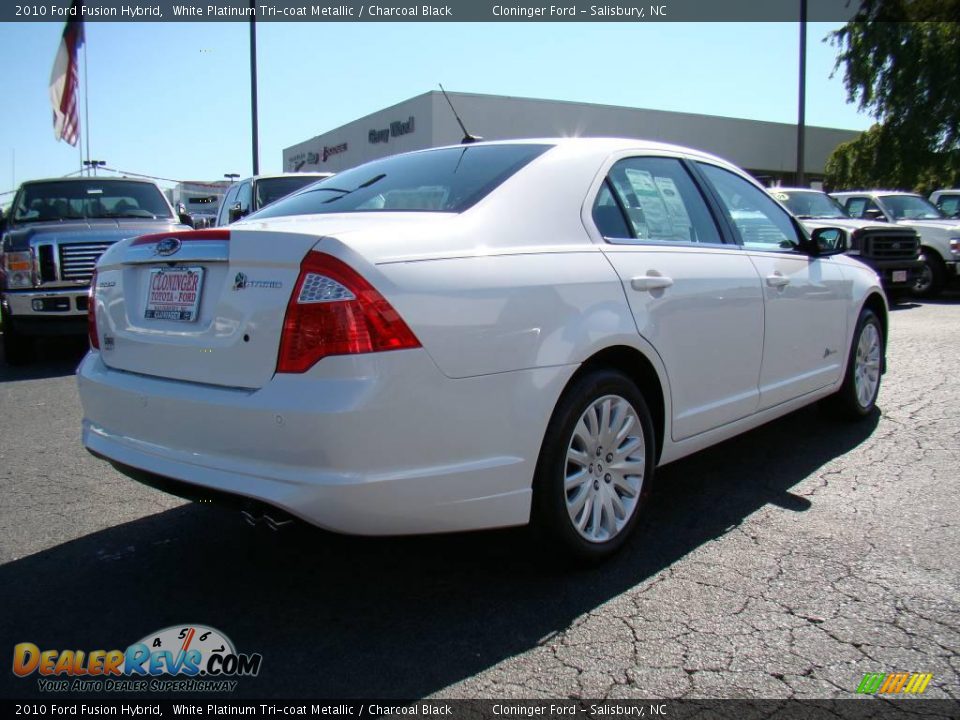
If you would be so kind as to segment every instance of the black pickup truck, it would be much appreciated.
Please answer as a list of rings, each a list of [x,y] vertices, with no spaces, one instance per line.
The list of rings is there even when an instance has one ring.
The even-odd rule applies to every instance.
[[[89,283],[96,263],[106,249],[116,241],[143,234],[190,229],[175,213],[160,189],[152,182],[138,179],[82,177],[27,181],[18,189],[7,215],[0,219],[0,314],[5,361],[13,365],[26,363],[32,358],[35,337],[47,335],[85,335]]]

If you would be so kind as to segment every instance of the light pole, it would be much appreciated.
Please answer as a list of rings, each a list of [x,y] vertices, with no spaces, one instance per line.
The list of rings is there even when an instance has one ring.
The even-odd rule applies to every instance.
[[[807,0],[800,0],[800,37],[799,60],[799,91],[797,137],[797,172],[796,183],[798,187],[802,187],[805,181],[804,164],[805,140],[805,85],[806,63]]]
[[[249,27],[250,31],[250,59],[251,93],[252,137],[252,157],[253,175],[259,175],[258,124],[258,115],[256,45],[256,0],[249,0],[249,6],[251,11]]]
[[[236,181],[240,176],[239,174],[235,173],[228,173],[224,174],[224,178],[227,178],[231,183]]]
[[[88,167],[88,175],[91,168],[92,168],[94,176],[98,175],[96,171],[98,167],[102,167],[106,165],[106,161],[98,160],[88,160],[83,160],[83,164]]]

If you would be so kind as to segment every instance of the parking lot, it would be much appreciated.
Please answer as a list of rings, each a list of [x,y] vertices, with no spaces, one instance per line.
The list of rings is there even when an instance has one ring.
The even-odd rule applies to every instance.
[[[51,342],[33,367],[0,370],[0,653],[25,640],[44,648],[120,648],[170,624],[201,623],[220,629],[243,652],[263,653],[261,675],[241,680],[236,697],[584,697],[851,697],[866,672],[932,672],[926,696],[960,698],[960,369],[960,295],[936,302],[904,305],[892,311],[888,369],[878,402],[882,411],[860,425],[835,422],[811,407],[661,470],[645,524],[613,561],[591,570],[564,570],[530,550],[525,530],[400,539],[349,538],[300,527],[283,533],[248,528],[232,510],[186,503],[130,481],[85,452],[79,443],[80,407],[72,374],[84,345]],[[39,696],[35,678],[19,680],[8,670],[0,675],[0,697]]]

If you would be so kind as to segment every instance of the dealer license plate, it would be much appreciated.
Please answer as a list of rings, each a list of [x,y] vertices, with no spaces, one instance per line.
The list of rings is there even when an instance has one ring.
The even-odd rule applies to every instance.
[[[179,267],[177,268],[160,268],[151,270],[149,279],[144,317],[149,319],[193,322],[197,320],[203,281],[203,267]]]
[[[902,270],[900,271],[892,271],[892,282],[907,282],[907,270]]]

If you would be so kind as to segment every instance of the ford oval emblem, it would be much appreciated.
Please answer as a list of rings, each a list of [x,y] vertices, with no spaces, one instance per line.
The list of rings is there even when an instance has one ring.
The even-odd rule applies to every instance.
[[[155,249],[156,255],[168,256],[177,252],[181,246],[181,242],[178,238],[170,237],[171,238],[166,238],[158,242]]]

